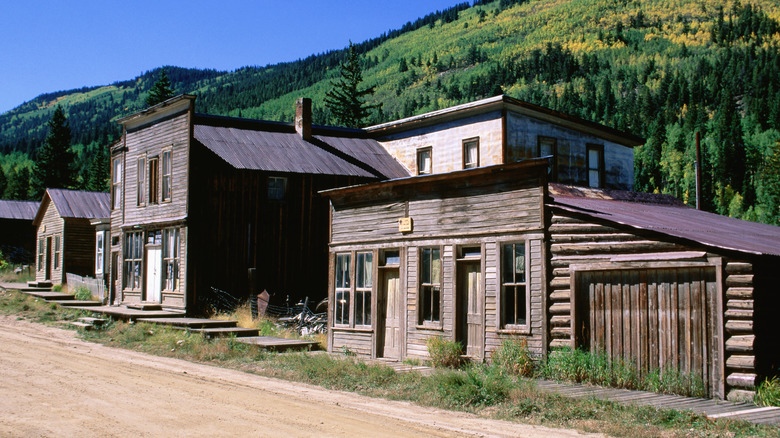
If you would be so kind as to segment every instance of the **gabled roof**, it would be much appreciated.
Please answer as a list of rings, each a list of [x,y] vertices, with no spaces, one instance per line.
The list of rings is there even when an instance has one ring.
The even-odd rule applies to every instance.
[[[197,114],[194,123],[194,138],[230,165],[238,169],[262,170],[271,172],[340,175],[378,178],[385,179],[409,176],[408,171],[397,161],[375,140],[369,138],[362,130],[343,128],[316,126],[312,127],[312,138],[307,141],[298,134],[292,124],[261,121]]]
[[[643,138],[603,125],[571,115],[536,105],[504,95],[500,95],[484,99],[438,110],[365,128],[370,133],[377,138],[396,133],[458,119],[475,114],[498,110],[510,110],[514,112],[560,126],[590,134],[629,147],[640,146],[645,142]]]
[[[42,219],[49,202],[53,203],[60,217],[67,218],[82,218],[87,219],[110,218],[110,193],[80,191],[61,189],[47,189],[41,202],[33,224],[37,226]]]
[[[5,200],[0,200],[0,219],[10,219],[27,220],[32,221],[35,217],[41,202],[33,201]]]
[[[551,183],[549,193],[552,200],[548,205],[572,212],[643,230],[647,230],[700,243],[706,246],[752,254],[780,256],[780,227],[736,219],[694,209],[667,195],[657,195],[642,193],[606,190],[576,188],[559,184]]]

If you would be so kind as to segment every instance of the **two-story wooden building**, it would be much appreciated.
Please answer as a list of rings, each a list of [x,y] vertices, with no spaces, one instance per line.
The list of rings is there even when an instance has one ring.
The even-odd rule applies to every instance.
[[[632,149],[641,139],[502,96],[369,128],[390,152],[418,176],[326,191],[331,203],[329,350],[347,348],[362,355],[398,359],[427,357],[426,340],[434,336],[462,342],[465,354],[478,361],[488,360],[504,338],[525,338],[532,354],[543,356],[556,347],[575,347],[606,353],[611,359],[632,361],[642,373],[672,370],[695,378],[713,397],[749,397],[758,382],[778,368],[780,360],[771,345],[780,332],[780,325],[765,310],[777,307],[780,228],[727,218],[689,208],[670,196],[629,192],[632,182]]]
[[[370,137],[360,130],[311,125],[311,100],[299,99],[294,124],[203,115],[194,112],[195,96],[183,95],[118,120],[123,127],[123,140],[112,148],[112,187],[110,279],[119,303],[157,302],[168,308],[198,313],[214,305],[212,287],[239,298],[266,289],[274,300],[326,297],[327,284],[328,203],[316,193],[325,189],[408,175],[407,171]],[[249,291],[248,268],[256,268],[257,290]]]

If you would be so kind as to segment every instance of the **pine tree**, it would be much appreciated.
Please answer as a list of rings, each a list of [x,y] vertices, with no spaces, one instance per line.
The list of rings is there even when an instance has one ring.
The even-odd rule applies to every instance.
[[[1,166],[0,169],[0,197],[1,199],[4,194],[8,184],[8,180],[6,175]]]
[[[23,167],[14,173],[5,192],[4,198],[15,200],[25,200],[30,199],[29,193],[30,179],[30,172],[28,167]],[[32,196],[32,199],[40,200],[40,196]]]
[[[325,103],[338,125],[357,128],[362,126],[370,115],[371,110],[379,106],[373,105],[366,105],[364,98],[374,93],[374,86],[360,90],[359,86],[362,81],[362,70],[359,57],[352,43],[350,41],[348,58],[346,62],[341,64],[340,78],[331,82],[331,88],[326,94]]]
[[[169,99],[174,96],[174,90],[172,89],[172,85],[166,74],[165,69],[161,70],[160,78],[158,79],[150,90],[145,103],[150,107]]]
[[[89,168],[88,171],[86,186],[87,191],[105,192],[109,190],[110,167],[110,163],[108,147],[101,147],[94,156]]]
[[[30,182],[30,195],[35,199],[39,199],[47,188],[71,188],[75,180],[75,173],[74,169],[75,154],[70,150],[71,132],[68,122],[60,105],[58,105],[51,119],[47,124],[49,132],[43,144],[37,152],[37,158],[32,170],[32,176]]]

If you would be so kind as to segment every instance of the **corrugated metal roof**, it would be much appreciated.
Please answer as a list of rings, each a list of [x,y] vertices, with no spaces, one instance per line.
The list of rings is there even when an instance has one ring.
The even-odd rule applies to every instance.
[[[34,219],[40,205],[40,202],[34,201],[2,200],[0,200],[0,219],[9,219],[32,220]]]
[[[62,218],[84,218],[93,219],[110,217],[110,193],[96,192],[78,191],[62,189],[47,189],[47,193]]]
[[[747,253],[780,256],[780,227],[736,219],[694,209],[677,202],[670,202],[667,196],[663,195],[642,194],[633,198],[616,191],[582,190],[568,190],[563,186],[551,183],[549,192],[553,200],[551,206],[643,230],[648,230],[700,243],[708,246]],[[622,192],[628,195],[635,192]]]
[[[262,170],[272,172],[298,173],[378,177],[383,179],[409,176],[408,171],[385,150],[377,141],[367,138],[361,130],[329,129],[315,126],[311,141],[303,140],[291,125],[265,122],[252,123],[246,120],[236,121],[226,118],[218,118],[199,115],[194,127],[194,138],[232,166],[238,169]],[[240,126],[230,126],[232,122],[240,123]]]

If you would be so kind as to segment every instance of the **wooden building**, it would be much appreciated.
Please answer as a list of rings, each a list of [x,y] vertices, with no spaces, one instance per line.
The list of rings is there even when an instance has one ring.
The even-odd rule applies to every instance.
[[[366,128],[382,145],[414,175],[449,172],[463,169],[509,163],[532,158],[549,157],[548,181],[587,186],[630,190],[633,186],[633,147],[643,145],[644,139],[598,124],[502,95]]]
[[[31,264],[35,263],[34,253],[35,249],[35,229],[33,221],[40,205],[38,201],[0,200],[0,249],[5,260],[14,264]]]
[[[94,275],[95,257],[95,228],[90,222],[95,219],[109,217],[109,193],[75,191],[62,189],[46,189],[33,223],[36,228],[36,281],[50,281],[54,284],[66,283],[66,272],[83,276]]]
[[[238,298],[266,289],[272,294],[272,301],[325,298],[327,289],[328,203],[316,193],[325,189],[408,175],[407,171],[375,141],[359,130],[311,125],[311,100],[299,99],[294,124],[212,116],[194,113],[194,96],[183,95],[119,120],[124,130],[122,141],[112,148],[111,282],[120,303],[150,302],[196,314],[219,304],[212,292],[215,288]],[[249,290],[248,269],[256,269],[255,290]]]

